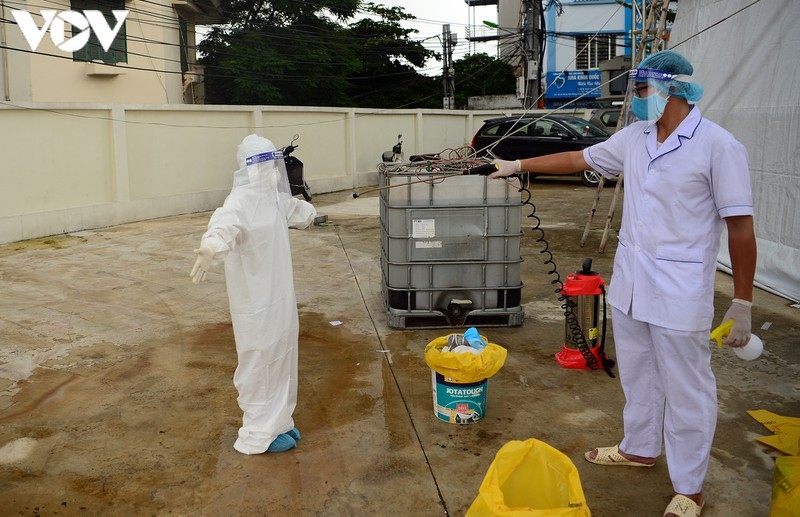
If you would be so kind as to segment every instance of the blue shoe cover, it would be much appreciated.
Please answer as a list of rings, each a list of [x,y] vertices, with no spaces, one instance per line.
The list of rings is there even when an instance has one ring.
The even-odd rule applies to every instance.
[[[296,447],[297,445],[295,439],[288,435],[284,433],[277,436],[273,442],[268,446],[267,452],[284,452]]]
[[[296,428],[294,428],[286,433],[285,433],[297,441],[301,439],[300,431]]]

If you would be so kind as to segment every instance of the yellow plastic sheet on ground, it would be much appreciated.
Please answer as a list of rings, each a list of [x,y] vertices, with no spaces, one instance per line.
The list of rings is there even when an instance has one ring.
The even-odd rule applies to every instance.
[[[424,353],[425,361],[430,368],[440,374],[461,383],[479,382],[492,376],[500,370],[504,363],[507,356],[507,350],[499,345],[489,342],[480,354],[448,352],[441,350],[448,345],[447,335],[433,340],[426,347]]]
[[[576,467],[568,457],[548,444],[535,439],[523,441],[510,441],[499,450],[489,468],[479,489],[479,493],[467,512],[466,517],[589,517],[591,513],[586,502]]]
[[[757,441],[775,448],[787,454],[795,456],[800,455],[800,418],[783,416],[766,410],[761,409],[759,410],[749,410],[747,413],[766,428],[774,433],[773,435],[757,438]]]

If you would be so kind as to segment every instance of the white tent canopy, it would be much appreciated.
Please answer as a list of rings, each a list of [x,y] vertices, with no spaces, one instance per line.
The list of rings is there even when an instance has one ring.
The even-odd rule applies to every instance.
[[[760,287],[794,301],[800,300],[800,68],[797,63],[800,52],[800,2],[792,0],[681,0],[668,45],[689,59],[695,69],[692,80],[704,86],[706,94],[698,104],[704,116],[732,132],[748,149],[753,189],[756,233],[759,253],[755,283]],[[723,233],[723,240],[718,260],[720,269],[730,271],[730,258],[727,248],[727,235]]]

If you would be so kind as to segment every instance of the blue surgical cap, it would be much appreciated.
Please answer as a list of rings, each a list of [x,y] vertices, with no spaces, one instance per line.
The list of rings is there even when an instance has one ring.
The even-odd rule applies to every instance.
[[[686,58],[674,51],[670,50],[664,50],[653,54],[643,60],[639,63],[638,68],[642,68],[653,69],[672,74],[690,76],[693,72],[693,66]],[[691,102],[696,102],[703,96],[703,87],[695,83],[673,79],[669,84],[667,93],[671,96],[681,97]]]

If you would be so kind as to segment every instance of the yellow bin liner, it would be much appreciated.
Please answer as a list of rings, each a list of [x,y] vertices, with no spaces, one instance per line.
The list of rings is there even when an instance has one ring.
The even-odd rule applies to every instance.
[[[424,354],[426,363],[431,369],[447,378],[463,383],[479,382],[492,376],[500,370],[504,363],[507,356],[507,350],[499,345],[489,342],[480,354],[447,352],[441,350],[448,345],[448,335],[434,339],[426,346]]]
[[[497,453],[489,468],[479,489],[479,493],[466,513],[466,517],[590,517],[591,513],[585,499],[577,469],[567,456],[551,446],[536,439],[522,441],[513,440],[505,444]]]

